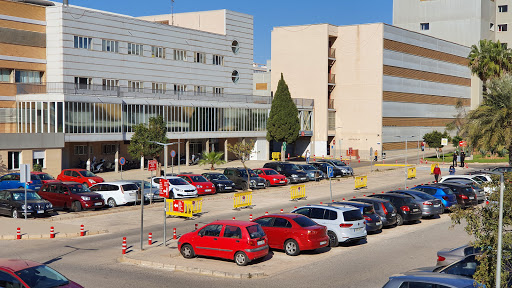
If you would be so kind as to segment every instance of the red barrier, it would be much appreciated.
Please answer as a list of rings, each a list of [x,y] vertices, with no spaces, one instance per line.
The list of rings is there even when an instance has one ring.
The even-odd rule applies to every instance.
[[[80,231],[80,236],[85,236],[85,233],[84,226],[82,223]]]
[[[284,210],[282,209],[281,208],[280,213],[284,213]]]
[[[54,228],[53,225],[50,229],[50,238],[55,238]]]
[[[198,224],[196,222],[195,226],[195,230],[199,229],[198,228]]]
[[[20,240],[21,238],[21,229],[19,226],[17,229],[17,238],[15,239]]]
[[[149,233],[148,236],[148,245],[152,245],[152,233]]]
[[[122,246],[122,253],[123,255],[126,254],[127,246],[126,241],[126,237],[123,237]]]
[[[176,240],[177,239],[176,228],[173,228],[173,239]]]
[[[252,213],[251,215],[250,213],[249,220],[250,221],[254,220],[253,219]]]

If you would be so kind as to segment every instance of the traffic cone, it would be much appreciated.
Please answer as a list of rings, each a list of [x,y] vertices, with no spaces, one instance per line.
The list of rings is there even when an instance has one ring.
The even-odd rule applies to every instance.
[[[55,238],[54,228],[53,225],[50,229],[50,238]]]
[[[149,233],[148,236],[148,245],[152,245],[152,233]]]

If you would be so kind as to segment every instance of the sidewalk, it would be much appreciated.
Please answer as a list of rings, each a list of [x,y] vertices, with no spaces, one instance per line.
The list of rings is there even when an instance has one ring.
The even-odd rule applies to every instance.
[[[80,237],[80,231],[81,227],[80,224],[68,224],[60,223],[56,224],[39,219],[29,218],[27,220],[23,219],[15,219],[3,217],[0,220],[0,240],[12,240],[16,239],[17,229],[19,226],[21,229],[22,240],[31,239],[50,239],[50,229],[53,225],[55,234],[55,238],[65,238]],[[88,227],[84,227],[85,235],[95,235],[109,232],[105,229],[88,229]]]

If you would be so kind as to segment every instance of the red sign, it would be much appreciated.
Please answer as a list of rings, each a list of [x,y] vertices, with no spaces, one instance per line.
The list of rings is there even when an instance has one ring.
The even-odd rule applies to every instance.
[[[157,160],[149,160],[148,163],[148,171],[156,171],[157,169]]]
[[[463,140],[461,141],[459,141],[459,146],[462,147],[467,147],[467,142]]]
[[[169,181],[166,179],[160,179],[159,192],[159,196],[167,198],[169,198]]]
[[[334,141],[333,139],[333,145],[337,144],[336,143],[335,139]]]
[[[348,150],[349,153],[347,154],[352,155],[353,154],[353,150],[352,147],[349,147]]]
[[[173,212],[179,212],[183,213],[184,211],[184,201],[182,200],[174,200],[173,203]]]

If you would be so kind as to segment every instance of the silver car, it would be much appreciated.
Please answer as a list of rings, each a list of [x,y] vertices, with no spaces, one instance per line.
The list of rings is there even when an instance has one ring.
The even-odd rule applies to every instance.
[[[391,191],[387,193],[395,193],[409,196],[413,198],[415,203],[419,205],[422,211],[422,217],[435,217],[442,214],[444,212],[444,208],[442,204],[442,201],[427,193],[416,190],[400,190],[396,191]]]
[[[418,274],[402,275],[404,274],[390,276],[388,282],[382,288],[401,288],[405,287],[412,288],[437,287],[450,288],[466,288],[485,287],[484,285],[480,284],[474,280],[466,277],[456,275],[435,273],[416,273]]]
[[[441,266],[446,266],[454,262],[461,260],[467,256],[473,254],[478,253],[480,252],[480,248],[476,248],[472,246],[468,245],[464,245],[456,248],[448,249],[441,250],[437,252],[437,257],[438,257],[436,266],[440,267]]]
[[[344,162],[340,160],[332,159],[320,159],[322,160],[317,160],[317,162],[324,162],[328,163],[341,170],[342,171],[344,176],[347,175],[353,175],[353,169],[348,165]]]

